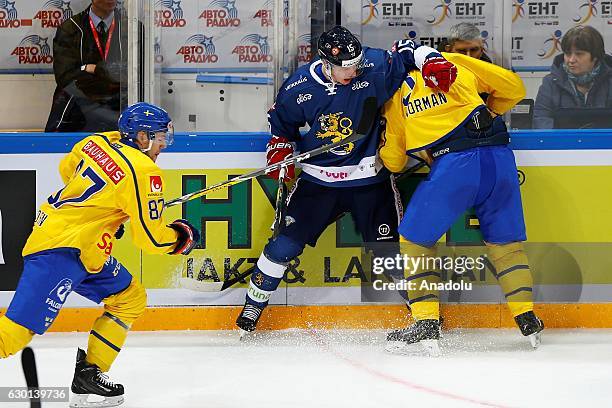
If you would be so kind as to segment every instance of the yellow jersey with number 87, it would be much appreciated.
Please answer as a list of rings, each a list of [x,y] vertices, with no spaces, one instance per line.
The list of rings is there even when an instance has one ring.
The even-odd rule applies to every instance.
[[[151,159],[136,148],[121,142],[119,132],[108,132],[89,136],[75,145],[71,151],[60,163],[59,170],[65,186],[50,196],[38,212],[32,232],[22,252],[23,256],[50,249],[66,247],[80,249],[80,259],[90,274],[99,272],[112,251],[114,236],[120,225],[128,220],[134,242],[140,248],[151,254],[161,254],[173,252],[177,241],[177,232],[167,226],[168,222],[163,219],[163,179],[161,170]]]

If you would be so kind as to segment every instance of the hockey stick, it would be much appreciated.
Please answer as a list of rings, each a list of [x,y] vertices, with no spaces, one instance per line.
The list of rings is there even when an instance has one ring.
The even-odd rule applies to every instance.
[[[366,137],[376,117],[378,109],[377,99],[374,97],[368,97],[364,103],[360,121],[355,132],[349,136],[336,142],[324,145],[301,154],[287,159],[258,170],[232,178],[214,185],[182,196],[168,201],[164,205],[164,207],[171,207],[205,195],[210,193],[268,173],[272,171],[278,170],[289,165],[294,165],[331,150],[359,140]]]
[[[287,167],[282,167],[279,173],[279,183],[277,191],[275,210],[275,216],[273,226],[272,225],[273,233],[272,238],[276,239],[280,233],[281,228],[285,226],[285,219],[286,201],[287,193],[286,186],[284,182],[284,178],[287,171]]]
[[[39,388],[35,356],[33,350],[29,347],[27,347],[22,350],[21,357],[22,368],[25,376],[26,384],[32,395],[36,395],[39,394],[35,391]],[[41,400],[37,397],[30,397],[30,408],[41,408]]]
[[[199,281],[192,278],[181,278],[181,287],[195,291],[206,292],[222,292],[240,282],[253,273],[255,266],[251,266],[250,268],[233,278],[220,282],[209,282]],[[404,172],[398,175],[394,180],[399,181],[411,174],[428,165],[425,161],[420,161],[409,168]],[[277,203],[278,201],[278,194],[277,196]]]

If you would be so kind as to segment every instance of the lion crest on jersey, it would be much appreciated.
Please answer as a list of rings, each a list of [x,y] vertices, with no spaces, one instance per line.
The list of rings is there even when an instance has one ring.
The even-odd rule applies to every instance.
[[[317,138],[325,139],[329,138],[332,143],[334,143],[342,140],[353,134],[352,121],[350,118],[341,116],[343,112],[338,112],[319,116],[319,121],[320,129],[316,134]],[[343,146],[330,150],[331,153],[342,156],[350,154],[355,146],[353,142],[350,142]]]
[[[263,285],[264,281],[264,277],[262,273],[257,273],[254,278],[254,280],[255,284],[259,286]]]

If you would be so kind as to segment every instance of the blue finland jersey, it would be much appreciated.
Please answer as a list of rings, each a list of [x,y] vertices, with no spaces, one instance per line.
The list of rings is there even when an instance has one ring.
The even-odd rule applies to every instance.
[[[279,91],[275,104],[268,113],[268,118],[272,135],[285,137],[296,144],[299,151],[304,152],[346,138],[355,132],[358,126],[364,102],[369,97],[376,97],[380,108],[399,89],[408,71],[416,68],[413,52],[416,46],[410,41],[408,47],[404,47],[401,53],[372,48],[364,47],[364,68],[362,74],[346,85],[334,84],[325,77],[322,71],[322,62],[318,59],[307,65],[302,66],[284,83]],[[303,162],[301,177],[322,185],[344,187],[377,183],[387,178],[389,174],[380,161],[377,154],[381,130],[381,122],[377,118],[368,135],[364,138]],[[309,131],[302,136],[298,129],[306,124],[310,125]]]

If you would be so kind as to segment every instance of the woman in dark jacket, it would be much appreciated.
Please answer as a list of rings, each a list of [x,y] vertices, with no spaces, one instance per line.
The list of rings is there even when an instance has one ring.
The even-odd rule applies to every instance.
[[[602,36],[597,30],[589,26],[576,26],[568,31],[564,36],[561,43],[563,54],[555,57],[550,73],[544,79],[539,89],[534,108],[534,128],[548,129],[554,127],[555,113],[561,108],[612,108],[612,57],[605,54],[604,43]]]

